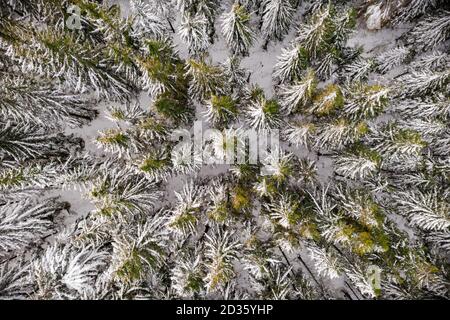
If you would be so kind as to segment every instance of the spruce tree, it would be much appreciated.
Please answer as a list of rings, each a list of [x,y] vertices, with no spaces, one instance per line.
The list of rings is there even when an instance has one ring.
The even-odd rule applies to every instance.
[[[92,0],[58,1],[0,0],[0,297],[4,299],[334,299],[448,299],[448,256],[450,249],[450,162],[449,105],[448,4],[437,0],[372,0],[362,4],[345,1],[302,3],[298,1],[246,0],[224,8],[218,0],[132,1],[131,11],[121,11],[124,5]],[[277,63],[269,65],[271,52],[261,53],[262,48],[249,50],[257,36],[265,40],[282,39],[295,21],[302,21],[292,40],[286,42]],[[260,140],[280,129],[280,144],[260,147],[257,164],[251,158],[250,128]],[[216,26],[221,27],[232,55],[221,55],[221,43],[213,45]],[[199,143],[198,123],[190,130],[196,119],[212,134]],[[261,18],[262,30],[252,30],[251,13]],[[232,150],[240,162],[220,164]],[[382,31],[366,32],[362,19]],[[80,29],[67,22],[80,14]],[[185,17],[200,21],[198,25],[189,25]],[[182,40],[173,29],[184,31]],[[361,33],[370,35],[362,40]]]

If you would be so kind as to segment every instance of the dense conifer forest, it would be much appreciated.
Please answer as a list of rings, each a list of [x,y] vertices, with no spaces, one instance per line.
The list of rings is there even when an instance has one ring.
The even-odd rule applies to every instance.
[[[449,299],[450,269],[450,2],[443,0],[356,0],[352,1],[262,0],[0,0],[0,299],[260,299],[264,300],[347,299]],[[271,136],[271,143],[261,145],[253,139]]]

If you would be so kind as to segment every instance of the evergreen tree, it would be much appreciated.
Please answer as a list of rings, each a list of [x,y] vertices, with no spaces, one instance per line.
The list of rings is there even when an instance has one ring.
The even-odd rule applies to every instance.
[[[300,78],[303,70],[308,66],[308,56],[306,52],[302,47],[296,45],[290,49],[282,49],[282,53],[278,60],[277,64],[275,66],[274,77],[279,79],[283,82],[287,82],[296,79]]]
[[[50,235],[51,230],[53,225],[52,221],[55,215],[65,208],[67,208],[67,203],[58,202],[54,199],[50,199],[38,204],[33,203],[30,201],[25,201],[1,207],[2,212],[0,216],[0,230],[2,230],[0,238],[1,258],[4,258],[26,248],[46,236]]]
[[[30,274],[32,281],[36,287],[33,293],[33,298],[38,299],[73,299],[82,296],[92,290],[92,280],[97,277],[106,264],[106,253],[90,248],[83,248],[77,249],[67,246],[54,245],[47,248],[42,256],[35,260],[31,268]]]
[[[166,218],[157,214],[143,223],[138,225],[130,230],[114,239],[113,245],[112,264],[115,276],[122,282],[127,283],[132,283],[137,280],[142,279],[147,274],[146,270],[154,271],[162,264],[164,257],[164,247],[167,243],[168,238],[167,231],[163,228]]]
[[[239,0],[216,21],[222,7],[219,0],[131,1],[131,11],[121,11],[122,4],[109,5],[107,1],[0,0],[0,295],[1,299],[338,299],[448,299],[448,254],[450,250],[450,163],[449,103],[448,4],[437,0],[372,0],[361,3],[340,1],[315,1],[294,12],[300,1]],[[293,40],[288,43],[274,67],[253,48],[251,58],[239,59],[248,52],[256,36],[251,29],[250,14],[260,15],[263,40],[282,39],[297,18],[303,20]],[[247,129],[257,129],[259,141],[281,129],[279,144],[259,147],[258,163],[250,163],[251,147],[247,152]],[[213,40],[217,21],[221,26],[232,55],[221,60],[216,45],[205,55]],[[368,37],[360,48],[360,36],[350,37],[355,27],[360,32],[365,26],[356,23],[356,11],[369,28],[382,29],[383,37]],[[199,125],[190,130],[192,119],[207,118],[202,129],[217,129],[198,146]],[[179,56],[174,45],[180,40],[190,50],[187,62]],[[67,9],[80,9],[80,30],[68,22],[79,14]],[[221,164],[231,152],[244,163]],[[267,67],[273,67],[273,84],[267,77]],[[178,40],[173,27],[180,29],[182,38]],[[175,3],[181,16],[173,14]]]
[[[224,76],[223,70],[218,66],[214,66],[207,62],[205,58],[198,59],[200,60],[189,59],[187,62],[187,76],[191,77],[190,93],[192,93],[193,97],[199,100],[208,99],[212,95],[218,95],[224,92],[225,81]]]
[[[260,96],[253,102],[249,105],[245,111],[247,123],[253,128],[257,130],[260,130],[276,128],[281,124],[280,114],[281,108],[279,104],[276,100],[272,99],[268,100],[264,96]]]
[[[174,229],[178,234],[185,235],[191,233],[196,233],[197,225],[199,221],[201,206],[204,190],[195,185],[193,181],[189,183],[185,184],[181,192],[180,193],[176,192],[175,194],[177,198],[177,204],[171,211],[171,216],[169,222],[170,227]]]
[[[134,26],[137,32],[139,32],[141,36],[150,37],[163,38],[167,31],[166,21],[163,20],[158,14],[155,3],[152,7],[152,5],[147,3],[142,2],[142,0],[132,0],[131,3],[131,9],[135,15],[134,20]]]
[[[233,261],[237,258],[238,250],[241,246],[237,241],[233,239],[233,235],[226,231],[224,232],[218,229],[213,229],[212,234],[206,234],[207,239],[206,244],[205,256],[207,260],[206,265],[206,275],[204,279],[206,286],[207,292],[213,292],[222,288],[231,280],[234,275]]]
[[[229,96],[220,96],[212,95],[210,100],[207,106],[207,111],[205,115],[208,120],[214,123],[227,123],[229,119],[231,119],[237,115],[238,111],[237,106],[237,102],[233,100],[233,98]]]
[[[415,43],[425,49],[433,48],[442,43],[449,37],[450,33],[450,13],[447,11],[442,11],[435,16],[431,16],[425,19],[421,20],[411,33]]]
[[[198,54],[202,52],[206,51],[210,44],[208,40],[207,29],[207,24],[208,22],[205,16],[199,14],[192,16],[191,14],[187,14],[183,16],[179,31],[181,40],[188,46],[190,53],[194,54]]]
[[[28,121],[45,126],[56,125],[60,122],[64,122],[74,126],[79,126],[93,119],[96,115],[96,111],[92,106],[93,102],[77,94],[69,93],[65,90],[56,86],[52,85],[50,79],[41,80],[30,78],[24,74],[13,75],[2,71],[0,98],[0,114],[3,119],[11,119],[17,122],[24,122]]]
[[[309,71],[305,78],[299,81],[292,85],[282,88],[281,93],[282,99],[283,97],[282,104],[289,114],[297,109],[297,108],[302,107],[308,103],[312,97],[316,86],[316,82],[315,75],[313,71]]]
[[[248,71],[240,67],[240,59],[235,56],[228,58],[225,62],[220,65],[224,71],[224,75],[228,80],[228,85],[230,89],[236,92],[241,94],[244,90],[248,81],[250,76]]]

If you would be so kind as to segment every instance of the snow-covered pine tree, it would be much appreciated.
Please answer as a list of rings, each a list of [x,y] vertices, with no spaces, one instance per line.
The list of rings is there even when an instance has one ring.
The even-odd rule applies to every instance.
[[[372,176],[378,172],[381,166],[382,159],[380,155],[376,152],[365,146],[361,144],[356,144],[350,148],[345,153],[338,156],[335,163],[335,172],[338,174],[350,179],[364,179]]]
[[[296,146],[303,146],[308,147],[312,145],[316,128],[315,124],[305,121],[303,122],[299,122],[289,123],[287,127],[283,130],[283,134],[287,142],[288,142]]]
[[[349,88],[346,93],[347,99],[343,111],[346,116],[352,119],[365,119],[374,118],[382,113],[388,106],[391,93],[391,89],[380,85],[368,85],[356,84]]]
[[[191,78],[190,87],[190,92],[195,99],[202,100],[209,99],[213,95],[219,95],[224,93],[226,80],[224,76],[224,73],[220,66],[215,66],[208,62],[206,58],[203,57],[197,60],[193,59],[187,60],[186,75]]]
[[[168,25],[169,20],[165,20],[160,16],[155,4],[146,3],[141,0],[134,0],[130,2],[131,9],[134,15],[134,28],[136,32],[138,32],[140,37],[148,37],[163,38],[167,33],[168,29]]]
[[[450,66],[450,61],[447,54],[443,52],[438,50],[435,50],[431,52],[420,57],[415,61],[412,62],[412,67],[416,69],[425,68],[423,69],[437,70],[441,70],[445,68],[446,67]]]
[[[264,130],[273,129],[279,127],[282,122],[280,118],[281,107],[277,100],[273,99],[267,99],[263,96],[259,96],[255,101],[248,105],[247,109],[243,112],[247,115],[246,121],[251,127],[257,130]]]
[[[224,71],[225,76],[228,80],[228,85],[230,89],[239,94],[242,94],[245,88],[250,77],[249,71],[240,67],[241,60],[237,56],[233,56],[226,59],[224,63],[221,64],[221,66]]]
[[[39,241],[45,237],[51,235],[54,225],[53,220],[57,214],[64,209],[68,209],[68,203],[59,202],[57,199],[48,199],[38,203],[34,203],[33,201],[27,200],[13,204],[2,205],[0,209],[0,228],[1,232],[0,239],[0,257],[3,259],[18,253],[21,250],[23,250]]]
[[[51,161],[37,160],[28,161],[18,166],[16,162],[12,161],[2,161],[0,168],[0,189],[1,193],[0,198],[0,203],[3,204],[24,199],[29,199],[43,191],[48,189],[61,187],[62,183],[61,175],[65,175],[65,165],[57,159]]]
[[[349,64],[346,64],[343,68],[344,72],[344,76],[347,82],[351,83],[352,82],[360,82],[366,80],[371,72],[376,68],[376,63],[375,59],[369,58],[371,59],[366,59],[359,57]]]
[[[194,297],[203,293],[204,289],[203,277],[204,277],[203,267],[201,258],[201,254],[198,252],[190,253],[192,252],[188,252],[183,254],[178,262],[176,263],[171,280],[172,280],[172,286],[179,296],[184,297]],[[199,251],[201,250],[197,249]]]
[[[318,56],[321,51],[328,48],[329,44],[331,44],[332,39],[336,30],[336,26],[334,20],[336,14],[335,9],[330,2],[328,5],[314,13],[308,24],[301,25],[298,29],[298,33],[296,41],[301,43],[303,48],[308,52],[308,56],[314,59]]]
[[[329,115],[336,112],[344,106],[344,99],[343,95],[342,90],[339,86],[334,84],[330,84],[320,91],[314,96],[312,105],[308,108],[308,112],[314,114],[318,116],[324,116]]]
[[[283,49],[282,53],[275,68],[274,76],[284,82],[294,79],[299,78],[302,71],[308,67],[314,67],[316,74],[322,78],[328,78],[335,69],[335,65],[342,62],[343,58],[343,50],[349,35],[355,26],[356,19],[354,10],[348,10],[344,12],[337,11],[330,1],[327,5],[321,6],[313,12],[307,23],[302,24],[298,27],[296,40],[292,41],[288,49]]]
[[[18,73],[12,74],[6,71],[0,71],[1,76],[0,83],[0,114],[3,119],[9,119],[18,122],[32,122],[38,124],[45,124],[45,126],[58,125],[58,123],[63,122],[72,126],[77,126],[85,123],[93,119],[96,115],[96,111],[92,105],[94,101],[83,97],[77,94],[71,93],[69,88],[62,88],[52,85],[49,79],[44,80],[30,77],[26,74]]]
[[[199,14],[193,15],[189,13],[183,15],[182,20],[179,31],[180,37],[183,42],[188,46],[190,54],[199,54],[206,51],[210,44],[208,38],[208,31],[207,26],[208,22],[205,16]]]
[[[9,57],[19,65],[23,71],[30,71],[40,76],[44,76],[48,78],[61,78],[65,84],[76,92],[85,92],[93,89],[99,97],[112,97],[123,100],[129,98],[135,88],[123,76],[110,68],[115,64],[102,54],[102,48],[86,41],[82,42],[72,34],[61,31],[55,27],[48,27],[37,31],[31,26],[18,25],[15,23],[2,26],[5,36],[0,38],[0,45],[7,50]]]
[[[168,233],[166,227],[167,219],[160,211],[152,217],[149,217],[145,223],[140,223],[126,231],[126,233],[118,235],[114,240],[113,244],[112,265],[115,276],[120,281],[124,283],[132,283],[147,276],[149,272],[156,271],[164,261],[165,251],[168,247]]]
[[[278,184],[281,184],[285,182],[290,179],[295,169],[294,164],[294,157],[292,153],[286,152],[280,149],[277,155],[277,152],[273,150],[266,157],[262,162],[264,163],[265,167],[265,175],[269,176],[272,180]]]
[[[228,282],[232,280],[235,275],[233,264],[233,262],[238,256],[238,249],[242,246],[234,239],[234,235],[227,231],[223,231],[217,228],[213,228],[210,233],[206,234],[205,252],[206,264],[205,262],[206,270],[206,274],[204,281],[206,284],[206,288],[207,292],[214,292],[224,288]]]
[[[439,7],[444,2],[441,0],[369,0],[364,3],[362,11],[365,11],[364,15],[367,21],[367,26],[371,29],[379,29],[386,25],[394,25],[405,22],[408,22]]]
[[[295,228],[299,221],[300,216],[299,207],[300,204],[295,200],[288,196],[282,195],[278,200],[265,205],[269,213],[272,220],[286,229]]]
[[[210,99],[207,104],[207,110],[205,114],[207,120],[213,123],[220,124],[220,123],[225,124],[230,120],[236,117],[238,113],[238,103],[231,97],[226,95],[220,96],[212,95]]]
[[[316,246],[311,245],[308,249],[310,256],[313,261],[320,276],[327,277],[330,279],[334,279],[339,278],[343,270],[341,269],[343,268],[342,263],[336,254],[329,250],[328,251],[323,248]]]
[[[215,30],[214,23],[218,12],[220,7],[220,1],[216,0],[177,0],[177,6],[181,12],[182,16],[189,15],[193,17],[196,16],[200,16],[204,17],[207,21],[206,27],[208,36],[208,40],[212,43],[214,39]]]
[[[205,190],[197,185],[192,180],[185,184],[180,192],[174,192],[177,199],[177,203],[170,212],[169,227],[176,231],[180,236],[198,232],[196,229],[200,219],[201,206]]]
[[[437,91],[446,87],[446,86],[450,81],[450,70],[447,70],[439,72],[435,72],[428,70],[414,71],[405,75],[399,79],[400,83],[404,86],[404,94],[411,97],[418,96],[424,96],[431,92]]]
[[[303,70],[307,68],[309,61],[309,57],[305,49],[299,45],[295,44],[290,48],[286,49],[282,49],[282,54],[278,57],[278,61],[274,67],[274,72],[273,77],[279,79],[283,83],[300,78]]]
[[[0,266],[0,296],[4,299],[21,299],[26,296],[30,294],[31,290],[31,282],[29,279],[29,265],[21,261],[14,261],[13,263],[3,262]]]
[[[9,121],[0,127],[0,159],[5,160],[12,160],[18,163],[25,160],[32,159],[45,159],[51,157],[59,157],[63,158],[69,156],[71,148],[75,149],[80,147],[80,140],[69,136],[65,136],[57,131],[47,131],[44,127],[31,123],[13,122]]]
[[[201,168],[202,162],[202,155],[200,151],[195,149],[192,143],[186,143],[180,148],[172,150],[171,155],[171,159],[174,172],[178,174],[191,174],[197,172]]]
[[[400,128],[398,124],[391,122],[380,128],[376,128],[368,138],[374,146],[374,150],[378,152],[387,162],[394,162],[410,160],[412,161],[420,159],[423,151],[427,144],[426,142],[418,132],[414,130]]]
[[[399,205],[398,209],[401,214],[407,216],[412,226],[416,226],[423,230],[444,231],[448,231],[450,227],[449,207],[450,205],[445,199],[441,200],[442,198],[437,190],[433,190],[425,193],[419,191],[415,192],[404,192],[394,195]]]
[[[368,133],[369,129],[367,123],[363,121],[350,121],[343,118],[333,121],[335,122],[328,123],[318,126],[317,130],[317,134],[315,138],[315,147],[319,149],[330,150],[339,150],[358,141]]]
[[[314,71],[310,69],[306,74],[304,78],[294,82],[294,84],[282,87],[280,92],[281,98],[281,103],[283,107],[287,113],[291,113],[300,108],[306,105],[311,99],[314,93],[317,83]]]
[[[295,292],[293,288],[293,282],[291,278],[291,268],[287,268],[280,264],[270,265],[267,272],[263,278],[259,282],[263,284],[262,288],[264,289],[259,294],[266,299],[282,300],[291,299],[295,297]]]
[[[68,245],[58,245],[56,244],[47,248],[42,255],[37,257],[33,261],[30,272],[30,276],[33,287],[32,297],[35,299],[78,299],[89,293],[93,290],[95,280],[106,266],[107,262],[107,253],[104,251],[99,251],[90,247],[78,248]]]
[[[380,73],[384,73],[400,65],[406,61],[410,56],[410,49],[400,46],[386,51],[377,57],[376,62],[377,60],[377,69]]]

